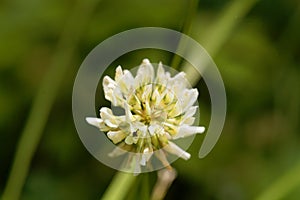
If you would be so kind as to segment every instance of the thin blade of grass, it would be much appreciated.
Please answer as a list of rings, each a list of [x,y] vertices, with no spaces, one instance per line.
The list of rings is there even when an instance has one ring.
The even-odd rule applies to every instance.
[[[11,170],[4,191],[2,198],[4,200],[14,200],[20,198],[21,192],[27,176],[33,156],[39,143],[51,109],[60,85],[65,75],[66,70],[71,61],[80,38],[84,30],[84,26],[90,17],[93,9],[98,1],[95,0],[88,1],[78,1],[63,31],[59,42],[56,53],[53,58],[50,68],[43,81],[34,99],[33,104],[26,123],[18,143]]]

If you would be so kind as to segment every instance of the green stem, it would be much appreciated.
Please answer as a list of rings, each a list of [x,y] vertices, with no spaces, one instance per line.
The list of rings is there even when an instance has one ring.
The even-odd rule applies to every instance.
[[[148,173],[145,173],[141,176],[143,176],[142,182],[141,195],[142,193],[141,198],[141,199],[145,200],[149,200],[150,198],[150,190],[149,175]]]
[[[104,195],[102,196],[101,200],[121,200],[125,198],[129,190],[133,184],[137,177],[130,173],[126,173],[119,171],[115,176],[109,186],[106,190]]]
[[[29,170],[31,161],[38,145],[50,112],[52,106],[59,88],[59,86],[63,79],[67,68],[71,61],[80,37],[84,29],[83,28],[92,12],[92,8],[95,7],[96,0],[92,0],[88,1],[78,1],[63,32],[58,45],[57,52],[54,56],[49,71],[46,75],[39,89],[35,98],[25,126],[18,143],[11,170],[4,191],[2,198],[4,200],[14,200],[20,198],[21,192]]]
[[[192,23],[197,11],[198,0],[190,0],[189,3],[188,8],[186,12],[188,14],[186,14],[182,30],[181,32],[184,34],[188,35],[190,32]],[[181,62],[182,58],[176,54],[174,54],[171,64],[171,67],[175,68],[173,69],[178,69]],[[181,40],[180,39],[177,49],[177,53],[179,50],[183,50],[186,48],[184,42]]]
[[[257,200],[261,200],[270,199],[274,200],[281,199],[290,192],[300,186],[300,163],[299,163],[296,165],[281,177],[276,181],[260,195],[255,199]]]

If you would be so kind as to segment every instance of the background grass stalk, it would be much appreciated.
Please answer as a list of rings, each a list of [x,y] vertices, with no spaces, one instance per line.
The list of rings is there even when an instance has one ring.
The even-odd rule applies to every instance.
[[[190,0],[188,4],[188,8],[186,11],[187,14],[186,14],[183,26],[181,32],[184,34],[189,35],[191,28],[192,23],[195,16],[197,12],[198,4],[199,1],[197,0]],[[181,62],[182,58],[176,54],[174,54],[174,55],[171,62],[171,67],[175,68],[173,69],[178,69]],[[186,47],[185,42],[184,44],[183,40],[180,40],[177,48],[177,52],[180,49],[185,49]]]
[[[269,199],[276,200],[281,199],[285,196],[290,192],[300,186],[300,162],[292,168],[277,180],[270,185],[265,191],[256,198],[256,200],[264,200]]]
[[[2,198],[4,200],[12,200],[19,199],[30,167],[30,164],[38,145],[48,118],[50,111],[61,83],[65,74],[67,68],[71,61],[78,43],[79,39],[83,32],[85,25],[88,20],[97,1],[95,0],[91,0],[87,1],[78,1],[73,10],[59,41],[56,53],[53,58],[53,60],[49,70],[40,86],[38,91],[34,99],[33,104],[26,123],[18,143],[11,170],[4,191]]]
[[[243,17],[245,17],[258,0],[251,0],[243,1],[235,0],[226,7],[225,7],[223,11],[218,18],[218,20],[211,25],[207,30],[206,33],[201,41],[203,41],[203,45],[210,55],[210,56],[214,57],[221,49],[224,44],[229,38],[232,33]],[[196,76],[194,75],[198,73],[195,68],[190,66],[186,64],[181,70],[185,71],[189,80],[192,85],[196,84],[201,78],[201,75]]]

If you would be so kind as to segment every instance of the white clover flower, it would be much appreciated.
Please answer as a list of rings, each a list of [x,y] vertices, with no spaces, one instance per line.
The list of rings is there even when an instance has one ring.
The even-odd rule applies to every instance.
[[[104,107],[100,109],[100,118],[96,118],[86,117],[88,123],[107,133],[107,137],[118,146],[109,156],[118,156],[127,151],[138,154],[137,159],[138,165],[145,166],[153,154],[162,162],[165,167],[170,167],[166,157],[168,153],[173,154],[186,160],[190,158],[190,154],[181,149],[181,148],[171,141],[176,139],[190,136],[199,133],[203,133],[205,128],[201,126],[193,126],[195,120],[194,116],[197,110],[197,106],[193,106],[198,97],[198,93],[197,89],[189,89],[187,82],[184,77],[185,73],[181,72],[172,78],[169,72],[165,72],[162,63],[159,63],[156,76],[152,65],[148,59],[144,59],[138,70],[135,78],[129,70],[122,70],[121,66],[116,67],[115,80],[111,79],[108,75],[103,78],[103,86],[106,99],[110,101],[112,105],[122,107],[125,111],[125,115],[121,116],[115,116],[110,108]],[[157,151],[162,149],[164,151]]]

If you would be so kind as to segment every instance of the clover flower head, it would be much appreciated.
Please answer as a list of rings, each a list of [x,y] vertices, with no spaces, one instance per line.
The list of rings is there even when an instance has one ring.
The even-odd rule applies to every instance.
[[[117,106],[125,109],[125,114],[117,117],[110,108],[104,107],[100,108],[100,118],[96,118],[86,117],[88,123],[98,128],[102,131],[106,133],[108,138],[118,146],[109,155],[114,157],[129,151],[137,154],[137,162],[139,166],[145,166],[154,154],[161,162],[164,166],[169,167],[169,164],[166,158],[166,154],[173,154],[186,160],[190,158],[190,154],[183,150],[172,141],[181,138],[204,132],[205,128],[201,126],[194,126],[195,117],[194,116],[198,108],[194,105],[198,97],[198,93],[197,89],[190,89],[185,78],[185,73],[181,72],[171,78],[170,73],[165,71],[163,64],[159,62],[156,74],[154,68],[148,59],[144,59],[138,69],[135,77],[127,70],[123,70],[120,65],[116,69],[114,80],[108,76],[103,77],[103,85],[105,98],[111,102],[113,106]]]

